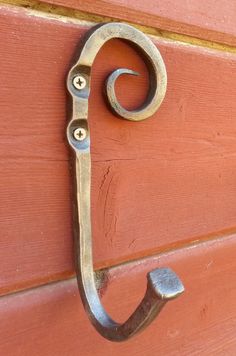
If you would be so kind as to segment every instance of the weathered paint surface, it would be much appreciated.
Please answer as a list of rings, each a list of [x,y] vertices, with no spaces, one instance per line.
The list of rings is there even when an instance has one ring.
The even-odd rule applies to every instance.
[[[94,65],[89,117],[92,139],[92,204],[95,268],[107,267],[137,259],[139,260],[110,270],[105,276],[101,292],[108,311],[121,321],[133,311],[144,291],[146,272],[158,266],[170,266],[179,274],[186,287],[186,293],[166,308],[155,323],[143,334],[129,343],[114,346],[97,335],[85,316],[74,279],[48,285],[50,281],[62,280],[74,275],[73,265],[70,162],[65,135],[67,120],[65,78],[82,37],[88,28],[74,21],[62,21],[21,9],[1,6],[0,14],[1,68],[0,105],[0,181],[1,193],[0,214],[1,218],[0,257],[0,294],[13,293],[0,299],[0,353],[7,356],[28,355],[75,355],[88,356],[92,354],[165,355],[176,355],[176,350],[182,355],[233,355],[236,349],[235,334],[235,260],[236,190],[235,179],[236,127],[235,122],[236,56],[225,51],[218,51],[153,37],[165,60],[168,74],[168,91],[163,105],[154,117],[137,125],[117,119],[106,107],[102,93],[103,82],[109,73],[118,67],[128,67],[141,73],[140,78],[120,77],[117,87],[119,100],[128,108],[135,108],[144,100],[148,87],[147,71],[141,58],[128,44],[118,41],[109,42],[99,54]],[[220,33],[225,33],[226,44],[233,35],[227,28],[217,27]],[[14,294],[25,287],[30,290]],[[169,249],[170,253],[158,254]]]

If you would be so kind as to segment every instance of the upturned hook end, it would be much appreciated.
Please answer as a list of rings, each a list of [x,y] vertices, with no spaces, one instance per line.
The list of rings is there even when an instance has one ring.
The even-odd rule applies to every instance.
[[[151,288],[156,295],[158,299],[164,300],[168,301],[174,299],[184,292],[184,287],[181,281],[177,275],[169,268],[159,268],[152,271],[147,274],[148,284],[148,288]]]

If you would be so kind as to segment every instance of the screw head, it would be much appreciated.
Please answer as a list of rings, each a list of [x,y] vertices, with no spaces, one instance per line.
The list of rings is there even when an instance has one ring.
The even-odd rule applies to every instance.
[[[74,77],[73,80],[73,85],[76,89],[80,90],[85,88],[86,84],[86,80],[83,76],[79,75],[78,75]]]
[[[87,131],[83,128],[79,127],[80,128],[75,129],[73,133],[74,137],[77,141],[83,141],[85,139],[87,135]]]

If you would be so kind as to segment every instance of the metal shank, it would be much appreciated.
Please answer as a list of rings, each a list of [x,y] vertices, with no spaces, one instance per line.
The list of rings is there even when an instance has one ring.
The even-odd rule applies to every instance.
[[[119,69],[111,74],[107,82],[107,90],[108,100],[114,112],[123,118],[134,121],[142,120],[152,115],[159,107],[165,95],[167,78],[164,63],[159,52],[152,42],[143,33],[128,25],[117,23],[110,23],[95,28],[87,40],[76,63],[69,72],[67,83],[68,88],[73,100],[72,118],[67,127],[67,137],[70,145],[74,151],[75,157],[75,176],[76,180],[75,187],[76,191],[75,198],[75,244],[77,276],[80,293],[86,311],[92,323],[100,334],[111,341],[123,341],[136,334],[147,326],[156,317],[167,301],[173,299],[183,292],[184,288],[181,282],[174,272],[167,268],[157,269],[147,274],[148,283],[145,296],[133,314],[122,324],[113,321],[106,312],[102,305],[96,288],[93,267],[90,195],[91,187],[91,166],[89,129],[87,121],[88,113],[88,100],[90,89],[90,79],[91,67],[98,51],[105,42],[113,38],[120,38],[129,41],[140,49],[146,57],[150,72],[150,91],[145,104],[136,111],[126,111],[117,101],[114,88],[115,81],[120,74],[137,74],[129,69]],[[72,84],[78,74],[83,80],[83,89],[79,89]],[[79,127],[85,137],[76,139],[74,133]]]

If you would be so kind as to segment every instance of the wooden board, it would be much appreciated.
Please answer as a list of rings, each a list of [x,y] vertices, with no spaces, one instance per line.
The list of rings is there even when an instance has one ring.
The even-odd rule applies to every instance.
[[[119,99],[128,107],[137,107],[144,100],[147,88],[147,74],[143,61],[129,45],[117,40],[107,44],[99,54],[94,65],[89,121],[91,126],[92,148],[92,210],[94,241],[95,267],[100,268],[145,256],[193,241],[209,238],[216,233],[224,234],[224,230],[234,229],[236,222],[236,166],[235,162],[236,142],[236,105],[235,101],[236,83],[236,57],[230,54],[159,40],[154,40],[165,60],[168,74],[168,92],[162,107],[153,118],[136,124],[117,119],[107,108],[102,97],[102,86],[107,75],[117,67],[133,68],[141,73],[140,78],[121,78],[117,87]],[[74,24],[38,17],[18,9],[13,10],[3,6],[0,13],[1,67],[0,108],[1,115],[0,128],[0,183],[1,189],[0,290],[1,294],[73,275],[71,201],[71,193],[69,167],[69,154],[65,137],[65,131],[67,120],[65,78],[75,52],[86,29]]]
[[[230,45],[235,46],[236,42],[236,31],[235,27],[236,15],[236,4],[234,1],[220,0],[207,0],[203,1],[193,0],[182,0],[177,2],[174,0],[166,0],[159,2],[153,0],[149,1],[135,0],[87,0],[86,2],[82,0],[44,0],[42,1],[50,4],[63,6],[102,16],[106,16],[117,19],[131,22],[160,29],[160,33],[164,30],[208,40],[223,43]]]
[[[71,280],[46,286],[6,297],[0,298],[0,354],[8,356],[20,356],[24,355],[47,356],[55,355],[59,356],[124,355],[139,356],[143,355],[148,356],[158,355],[165,356],[184,355],[182,356],[197,355],[205,356],[214,355],[234,355],[236,346],[235,334],[236,330],[236,306],[235,302],[236,294],[236,235],[220,240],[213,241],[186,249],[174,251],[168,254],[141,261],[112,270],[109,275],[109,283],[103,291],[103,302],[113,316],[121,321],[126,319],[139,302],[145,290],[145,275],[147,271],[158,266],[164,266],[169,265],[178,272],[185,284],[186,292],[179,299],[169,303],[154,322],[141,334],[127,342],[118,344],[107,341],[100,336],[93,328],[89,322],[82,307],[75,280]]]

